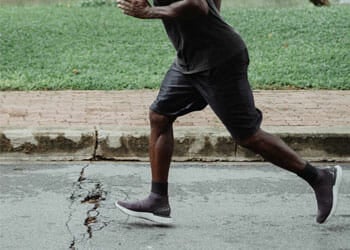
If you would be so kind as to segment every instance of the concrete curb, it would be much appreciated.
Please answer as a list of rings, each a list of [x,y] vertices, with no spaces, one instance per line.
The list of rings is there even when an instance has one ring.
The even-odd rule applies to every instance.
[[[41,129],[0,129],[0,160],[24,160],[61,161],[75,161],[91,159],[96,147],[96,134],[94,129],[86,129],[82,130],[78,129],[74,130],[70,129]]]
[[[97,159],[110,160],[127,160],[148,161],[148,141],[149,127],[120,128],[62,129],[44,129],[40,128],[34,129],[0,129],[0,160],[72,161]],[[237,145],[224,128],[201,128],[199,132],[195,127],[177,127],[175,133],[174,161],[262,161],[260,157]],[[312,161],[350,161],[350,127],[336,127],[332,128],[312,127],[294,127],[265,127],[264,129],[280,137],[290,146],[306,159]]]

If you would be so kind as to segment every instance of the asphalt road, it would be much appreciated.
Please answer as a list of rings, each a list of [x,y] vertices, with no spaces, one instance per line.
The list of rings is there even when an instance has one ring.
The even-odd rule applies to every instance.
[[[312,191],[303,181],[292,174],[267,164],[262,165],[237,163],[227,164],[174,164],[171,171],[169,189],[171,198],[172,214],[176,224],[171,227],[158,227],[149,222],[129,217],[117,210],[114,205],[115,199],[142,199],[148,194],[150,174],[148,164],[107,162],[59,163],[13,163],[0,163],[0,249],[122,249],[244,249],[288,249],[343,250],[350,249],[350,164],[344,164],[343,180],[337,213],[325,225],[319,225],[315,222],[316,204]]]

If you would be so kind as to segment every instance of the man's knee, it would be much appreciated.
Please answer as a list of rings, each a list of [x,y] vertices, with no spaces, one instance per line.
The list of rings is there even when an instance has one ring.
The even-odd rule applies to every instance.
[[[150,110],[149,114],[149,118],[150,122],[152,128],[158,128],[164,130],[165,130],[171,127],[175,119],[171,117],[160,114]]]

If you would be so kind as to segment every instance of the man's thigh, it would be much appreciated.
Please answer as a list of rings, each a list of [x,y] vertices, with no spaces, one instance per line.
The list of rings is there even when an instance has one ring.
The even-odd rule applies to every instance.
[[[253,94],[248,80],[247,71],[249,63],[249,58],[247,52],[245,51],[239,55],[213,69],[208,72],[207,80],[200,83],[196,86],[210,106],[226,127],[234,138],[243,139],[253,135],[260,127],[262,119],[262,112],[255,107]]]
[[[196,110],[202,110],[207,104],[206,100],[202,97],[198,90],[193,86],[193,78],[189,75],[185,75],[178,71],[172,66],[169,70],[165,76],[160,88],[158,95],[155,100],[150,107],[151,110],[160,114],[172,117],[176,117],[181,116]]]

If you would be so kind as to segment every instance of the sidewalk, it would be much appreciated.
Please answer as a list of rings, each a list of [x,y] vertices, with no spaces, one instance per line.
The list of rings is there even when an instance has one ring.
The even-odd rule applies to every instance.
[[[96,157],[111,159],[130,159],[143,160],[147,158],[148,116],[148,108],[158,91],[148,90],[139,91],[47,91],[25,92],[0,92],[0,159],[17,158],[30,159],[81,160]],[[305,147],[312,151],[308,157],[313,160],[350,160],[350,91],[325,91],[305,90],[289,91],[254,91],[256,106],[264,112],[263,128],[282,137],[298,151],[305,155]],[[253,155],[241,149],[235,150],[236,146],[230,139],[228,134],[209,107],[201,112],[196,112],[180,118],[175,123],[175,135],[176,139],[175,160],[232,160],[259,159]]]

